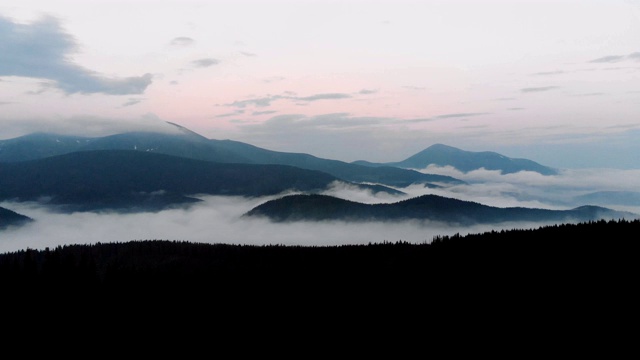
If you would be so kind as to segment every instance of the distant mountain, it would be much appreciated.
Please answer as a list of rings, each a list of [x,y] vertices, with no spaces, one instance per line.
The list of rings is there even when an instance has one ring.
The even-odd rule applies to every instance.
[[[615,205],[636,206],[640,206],[640,192],[626,191],[598,191],[575,197],[573,202],[584,203],[588,203],[602,205]]]
[[[6,229],[11,226],[20,226],[32,221],[33,219],[24,215],[15,212],[6,208],[0,207],[0,230]]]
[[[527,171],[537,172],[543,175],[554,175],[558,173],[556,169],[548,167],[527,159],[514,158],[510,158],[495,152],[472,152],[441,144],[435,144],[422,151],[402,161],[385,163],[373,163],[365,161],[357,161],[352,163],[367,166],[394,166],[409,169],[426,169],[429,165],[446,166],[451,166],[463,172],[467,172],[483,168],[487,170],[498,170],[505,174]]]
[[[463,181],[447,176],[432,174],[425,174],[412,170],[386,166],[376,167],[363,166],[336,160],[324,159],[307,154],[272,151],[237,141],[208,139],[196,133],[175,124],[169,123],[175,127],[177,131],[164,133],[156,132],[132,132],[94,138],[88,138],[39,133],[0,141],[0,162],[14,162],[37,159],[79,151],[102,150],[134,150],[142,152],[150,152],[222,163],[271,164],[294,166],[304,169],[321,171],[346,181],[368,183],[376,183],[390,186],[403,187],[417,183],[424,184],[431,187],[437,187],[443,184],[463,184]]]
[[[292,195],[265,202],[246,213],[246,216],[264,216],[278,222],[289,221],[313,221],[332,220],[355,221],[378,221],[423,220],[453,223],[462,225],[485,224],[492,224],[513,221],[548,222],[566,222],[585,221],[605,219],[634,219],[640,216],[626,212],[621,212],[597,206],[584,206],[568,210],[555,210],[517,207],[503,208],[488,206],[473,202],[465,201],[433,195],[425,195],[394,203],[386,204],[365,204],[323,195]]]
[[[114,209],[128,211],[155,210],[174,205],[186,204],[199,201],[189,196],[196,194],[253,196],[274,195],[289,190],[313,192],[327,189],[337,178],[325,173],[282,165],[243,164],[217,163],[149,152],[126,150],[83,151],[36,160],[12,163],[0,163],[0,200],[14,200],[23,201],[48,199],[51,204],[66,205],[68,210],[85,210]],[[396,190],[379,186],[357,185],[364,189],[401,193]]]

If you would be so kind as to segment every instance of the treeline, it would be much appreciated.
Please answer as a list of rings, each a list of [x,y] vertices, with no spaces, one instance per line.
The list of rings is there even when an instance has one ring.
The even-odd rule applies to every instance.
[[[361,293],[382,293],[390,291],[420,294],[427,292],[432,294],[455,291],[470,295],[488,291],[505,290],[537,296],[536,291],[563,293],[586,290],[616,292],[624,284],[637,283],[640,220],[600,221],[575,224],[562,224],[531,229],[494,231],[470,235],[436,236],[430,243],[416,244],[401,241],[352,245],[328,246],[241,245],[193,243],[182,241],[153,240],[61,246],[41,250],[27,249],[0,255],[0,283],[5,293],[60,294],[72,292],[87,296],[121,293],[146,293],[217,294],[218,298],[240,293],[257,295],[272,292]]]

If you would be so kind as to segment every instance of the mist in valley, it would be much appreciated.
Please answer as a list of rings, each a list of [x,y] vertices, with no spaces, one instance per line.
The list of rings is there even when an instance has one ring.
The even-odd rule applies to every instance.
[[[535,228],[548,224],[538,223],[503,223],[494,225],[464,226],[444,223],[412,221],[396,222],[362,222],[352,223],[340,221],[315,222],[274,223],[264,218],[249,218],[242,215],[254,207],[266,201],[285,195],[255,198],[201,195],[195,194],[202,201],[185,208],[174,208],[157,212],[123,213],[107,212],[85,212],[61,213],[53,207],[31,202],[0,202],[1,206],[33,218],[34,222],[18,228],[10,228],[0,232],[0,253],[29,249],[55,248],[60,245],[87,244],[141,240],[168,240],[224,244],[327,246],[405,241],[412,243],[430,242],[437,235],[469,234],[495,230]],[[425,194],[433,194],[500,207],[522,207],[556,209],[567,209],[587,204],[576,203],[573,198],[595,191],[634,191],[640,188],[640,170],[591,169],[562,170],[559,175],[547,176],[529,172],[503,175],[495,171],[478,170],[464,174],[449,167],[441,168],[430,167],[421,171],[453,176],[468,183],[464,185],[430,188],[419,184],[400,189],[406,195],[394,195],[365,191],[349,184],[337,182],[323,194],[368,204],[395,202]],[[622,205],[613,203],[598,205],[640,214],[640,204]]]

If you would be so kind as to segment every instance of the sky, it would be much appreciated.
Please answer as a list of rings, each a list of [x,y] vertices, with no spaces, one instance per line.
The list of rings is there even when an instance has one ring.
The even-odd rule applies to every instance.
[[[494,151],[510,157],[531,159],[547,166],[568,169],[599,168],[640,170],[640,0],[434,1],[381,0],[215,1],[140,0],[3,0],[0,4],[0,140],[40,131],[96,136],[149,127],[166,120],[213,139],[233,139],[272,150],[307,153],[336,160],[400,161],[438,142],[470,151]]]

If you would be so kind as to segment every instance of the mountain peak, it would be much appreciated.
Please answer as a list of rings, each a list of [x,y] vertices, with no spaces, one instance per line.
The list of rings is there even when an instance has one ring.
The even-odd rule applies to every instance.
[[[514,173],[521,171],[531,171],[540,173],[544,175],[553,175],[557,173],[555,169],[547,167],[530,160],[511,158],[498,153],[489,151],[477,152],[467,151],[443,144],[438,143],[432,145],[420,152],[402,161],[393,164],[400,167],[409,168],[424,169],[430,165],[445,166],[452,166],[461,171],[466,172],[483,168],[487,170],[500,170],[503,174]]]
[[[172,126],[178,133],[179,134],[187,136],[200,138],[202,140],[210,140],[205,137],[197,133],[182,126],[172,122],[166,121],[166,123]]]

